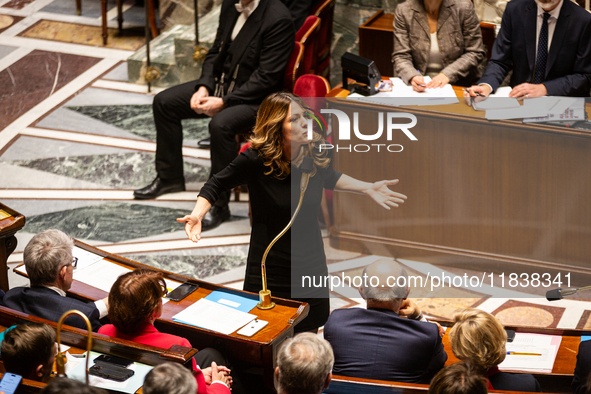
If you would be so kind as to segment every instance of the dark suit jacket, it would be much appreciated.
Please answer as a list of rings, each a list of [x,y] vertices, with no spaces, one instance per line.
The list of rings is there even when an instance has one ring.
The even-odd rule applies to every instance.
[[[580,343],[580,344],[577,356],[577,360],[572,385],[573,392],[576,394],[582,394],[586,392],[586,384],[588,375],[591,373],[591,341],[584,341]]]
[[[532,374],[527,374],[521,373],[515,374],[504,372],[497,372],[497,373],[487,376],[494,390],[520,391],[527,392],[541,392],[540,384],[539,383]]]
[[[101,327],[101,323],[99,322],[100,314],[94,303],[88,303],[69,297],[63,297],[53,290],[45,287],[16,287],[8,291],[3,298],[2,305],[11,309],[15,310],[52,321],[57,322],[65,312],[72,309],[79,310],[87,316],[92,326],[92,330],[95,332]],[[77,316],[70,316],[65,320],[65,324],[87,330],[87,326],[81,318]]]
[[[229,90],[233,76],[237,72],[233,91],[222,98],[228,106],[245,103],[258,104],[269,94],[283,89],[283,80],[285,69],[295,44],[295,32],[290,13],[280,0],[261,0],[254,12],[248,18],[234,41],[231,41],[231,34],[239,15],[235,7],[236,0],[224,0],[221,10],[219,24],[215,40],[204,61],[201,76],[196,82],[196,90],[201,86],[206,86],[210,94],[214,93],[216,83],[224,73],[225,93]]]
[[[324,327],[324,337],[331,343],[335,357],[333,374],[354,377],[416,383],[429,383],[432,377],[443,367],[447,358],[436,324],[411,320],[400,317],[392,310],[352,308],[333,311]]]
[[[549,96],[589,96],[591,84],[591,16],[587,11],[568,0],[564,0],[556,25],[547,60],[545,84]],[[484,74],[478,83],[489,83],[495,92],[509,71],[513,70],[511,81],[512,87],[525,82],[532,82],[536,53],[536,28],[537,6],[534,0],[513,0],[508,3],[502,18],[501,29],[495,41],[491,58]]]

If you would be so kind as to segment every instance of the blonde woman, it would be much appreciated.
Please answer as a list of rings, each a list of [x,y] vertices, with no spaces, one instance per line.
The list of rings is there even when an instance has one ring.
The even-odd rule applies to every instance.
[[[497,366],[506,358],[506,350],[507,334],[502,325],[492,314],[476,309],[465,309],[453,315],[455,323],[449,334],[453,353],[460,360],[473,360],[480,368],[489,381],[492,389],[531,392],[540,392],[540,386],[537,380],[530,374],[513,374],[499,371]]]
[[[194,209],[191,214],[177,220],[184,223],[187,235],[194,243],[200,239],[202,219],[221,193],[238,185],[247,184],[249,188],[252,217],[252,230],[244,286],[244,290],[258,292],[261,288],[261,259],[266,248],[273,239],[287,225],[299,199],[299,184],[302,173],[299,166],[304,156],[312,157],[314,166],[301,210],[291,230],[274,245],[267,258],[268,287],[273,296],[296,299],[310,303],[311,309],[308,317],[296,327],[296,331],[313,331],[325,323],[329,314],[328,287],[306,289],[301,286],[303,274],[320,278],[328,275],[320,227],[317,219],[320,208],[323,188],[361,193],[366,194],[383,207],[389,209],[403,203],[407,196],[391,191],[387,186],[397,184],[398,180],[369,183],[359,181],[335,171],[331,164],[331,157],[325,149],[321,154],[316,147],[323,142],[317,133],[310,142],[307,138],[307,125],[308,113],[302,100],[289,93],[274,93],[263,101],[258,112],[251,148],[237,157],[230,165],[210,179],[201,190]]]

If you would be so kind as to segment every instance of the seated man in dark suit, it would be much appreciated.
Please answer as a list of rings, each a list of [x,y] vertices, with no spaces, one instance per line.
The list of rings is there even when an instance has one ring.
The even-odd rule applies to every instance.
[[[28,379],[44,382],[48,379],[52,371],[56,353],[56,334],[54,329],[47,324],[39,323],[25,323],[8,329],[2,340],[1,349],[1,357],[6,372],[16,374]]]
[[[579,346],[576,365],[572,385],[573,393],[578,394],[584,394],[590,391],[588,387],[590,388],[591,361],[591,341],[582,341]]]
[[[18,287],[10,289],[3,298],[2,305],[9,308],[49,320],[57,322],[64,313],[72,309],[79,310],[87,316],[91,323],[93,331],[97,331],[101,327],[100,318],[107,316],[107,299],[97,301],[93,303],[88,303],[66,296],[66,291],[70,289],[73,281],[73,273],[78,260],[73,257],[73,240],[63,232],[55,229],[51,229],[35,235],[26,246],[24,252],[24,263],[30,282],[30,287]],[[70,316],[65,320],[65,324],[84,329],[88,328],[80,316]]]
[[[478,82],[478,86],[472,86],[465,95],[475,96],[479,94],[486,96],[497,89],[509,72],[513,71],[510,84],[513,88],[510,97],[569,96],[589,96],[591,83],[591,14],[571,1],[563,0],[513,0],[508,3],[502,19],[500,32],[495,41],[491,58],[483,76]]]
[[[295,31],[290,13],[280,0],[225,0],[222,5],[216,38],[204,61],[200,79],[167,89],[156,96],[153,105],[154,118],[157,130],[156,165],[157,178],[149,185],[134,192],[135,199],[151,199],[163,194],[185,190],[182,149],[182,119],[212,117],[209,127],[211,142],[211,176],[223,169],[237,156],[238,150],[235,135],[250,132],[254,126],[259,105],[268,94],[282,90],[285,69],[295,44]],[[229,203],[230,191],[221,195],[202,221],[202,231],[212,229],[230,218]],[[201,146],[209,145],[209,140],[200,141]]]
[[[308,332],[301,333],[292,338],[287,339],[282,345],[277,355],[275,374],[278,383],[277,394],[321,394],[327,389],[332,378],[331,370],[334,363],[334,356],[330,345],[327,341],[320,338],[315,334]]]
[[[364,278],[378,277],[380,284],[374,287],[364,282],[358,291],[367,303],[367,309],[357,308],[339,309],[332,312],[324,328],[324,336],[332,345],[335,357],[334,374],[362,378],[415,383],[428,383],[437,372],[443,367],[447,357],[442,344],[441,335],[438,325],[425,321],[419,308],[407,299],[409,291],[406,279],[404,287],[398,287],[389,277],[407,277],[405,269],[393,260],[379,260],[365,267],[363,274]]]

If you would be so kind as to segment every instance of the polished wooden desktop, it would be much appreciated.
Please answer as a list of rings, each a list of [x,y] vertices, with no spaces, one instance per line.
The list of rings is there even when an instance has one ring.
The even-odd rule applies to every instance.
[[[179,363],[187,368],[192,369],[192,357],[197,353],[196,349],[174,345],[169,349],[163,349],[152,346],[140,344],[130,341],[114,338],[99,334],[93,333],[92,351],[108,355],[117,356],[140,363],[154,366],[166,362]],[[60,337],[62,345],[69,345],[68,353],[73,354],[81,354],[86,351],[87,331],[63,324]],[[57,323],[16,311],[0,306],[0,332],[5,331],[8,327],[25,322],[44,323],[56,329]],[[19,392],[26,393],[37,393],[45,387],[46,383],[24,379],[19,388]],[[4,366],[0,359],[0,374],[5,372]]]
[[[267,326],[251,337],[240,336],[235,332],[228,335],[172,321],[174,316],[198,300],[205,297],[213,291],[220,290],[258,300],[258,294],[249,293],[217,285],[161,270],[166,278],[181,282],[190,280],[199,284],[199,288],[180,302],[169,301],[163,305],[162,316],[156,321],[155,326],[161,331],[187,338],[195,348],[200,349],[208,347],[213,347],[229,357],[246,362],[250,365],[262,367],[263,378],[268,388],[273,388],[273,374],[275,363],[275,357],[279,347],[284,340],[293,336],[294,327],[306,317],[309,311],[309,304],[273,297],[273,301],[277,304],[272,310],[261,310],[254,308],[250,313],[255,314],[258,318],[270,322]],[[140,268],[154,268],[98,249],[76,240],[75,245],[83,249],[104,257],[108,261],[131,269]],[[108,293],[75,280],[68,294],[86,300],[97,300],[106,297]]]
[[[0,204],[0,289],[6,292],[9,288],[7,259],[17,246],[17,240],[15,236],[16,232],[23,228],[25,224],[25,217],[21,214],[1,203]]]
[[[388,142],[384,133],[379,143],[399,144],[404,147],[403,152],[382,154],[334,151],[334,165],[337,170],[362,180],[399,179],[400,183],[392,188],[408,196],[408,200],[399,208],[386,212],[376,204],[368,204],[365,197],[347,193],[335,193],[333,206],[334,220],[330,232],[331,246],[340,249],[452,265],[505,273],[572,273],[570,287],[586,284],[591,280],[591,206],[588,202],[591,192],[591,132],[559,126],[523,123],[519,121],[488,121],[483,111],[476,111],[464,103],[461,88],[454,88],[460,103],[440,106],[404,106],[396,107],[358,102],[346,99],[348,91],[336,88],[329,94],[328,103],[330,108],[342,110],[353,120],[353,112],[359,112],[359,122],[365,134],[376,133],[379,113],[402,112],[416,115],[417,125],[410,130],[419,140],[411,141],[401,131],[395,130],[393,140]],[[352,133],[351,140],[341,142],[346,145],[372,143],[357,139]],[[333,139],[338,134],[338,122],[333,118]],[[565,283],[550,288],[569,286]]]

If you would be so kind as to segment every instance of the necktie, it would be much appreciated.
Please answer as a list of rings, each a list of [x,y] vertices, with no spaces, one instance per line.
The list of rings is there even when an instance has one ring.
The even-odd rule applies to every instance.
[[[545,79],[545,74],[548,55],[548,21],[550,14],[546,12],[543,15],[543,20],[539,36],[538,43],[537,57],[535,67],[534,84],[541,84]]]

